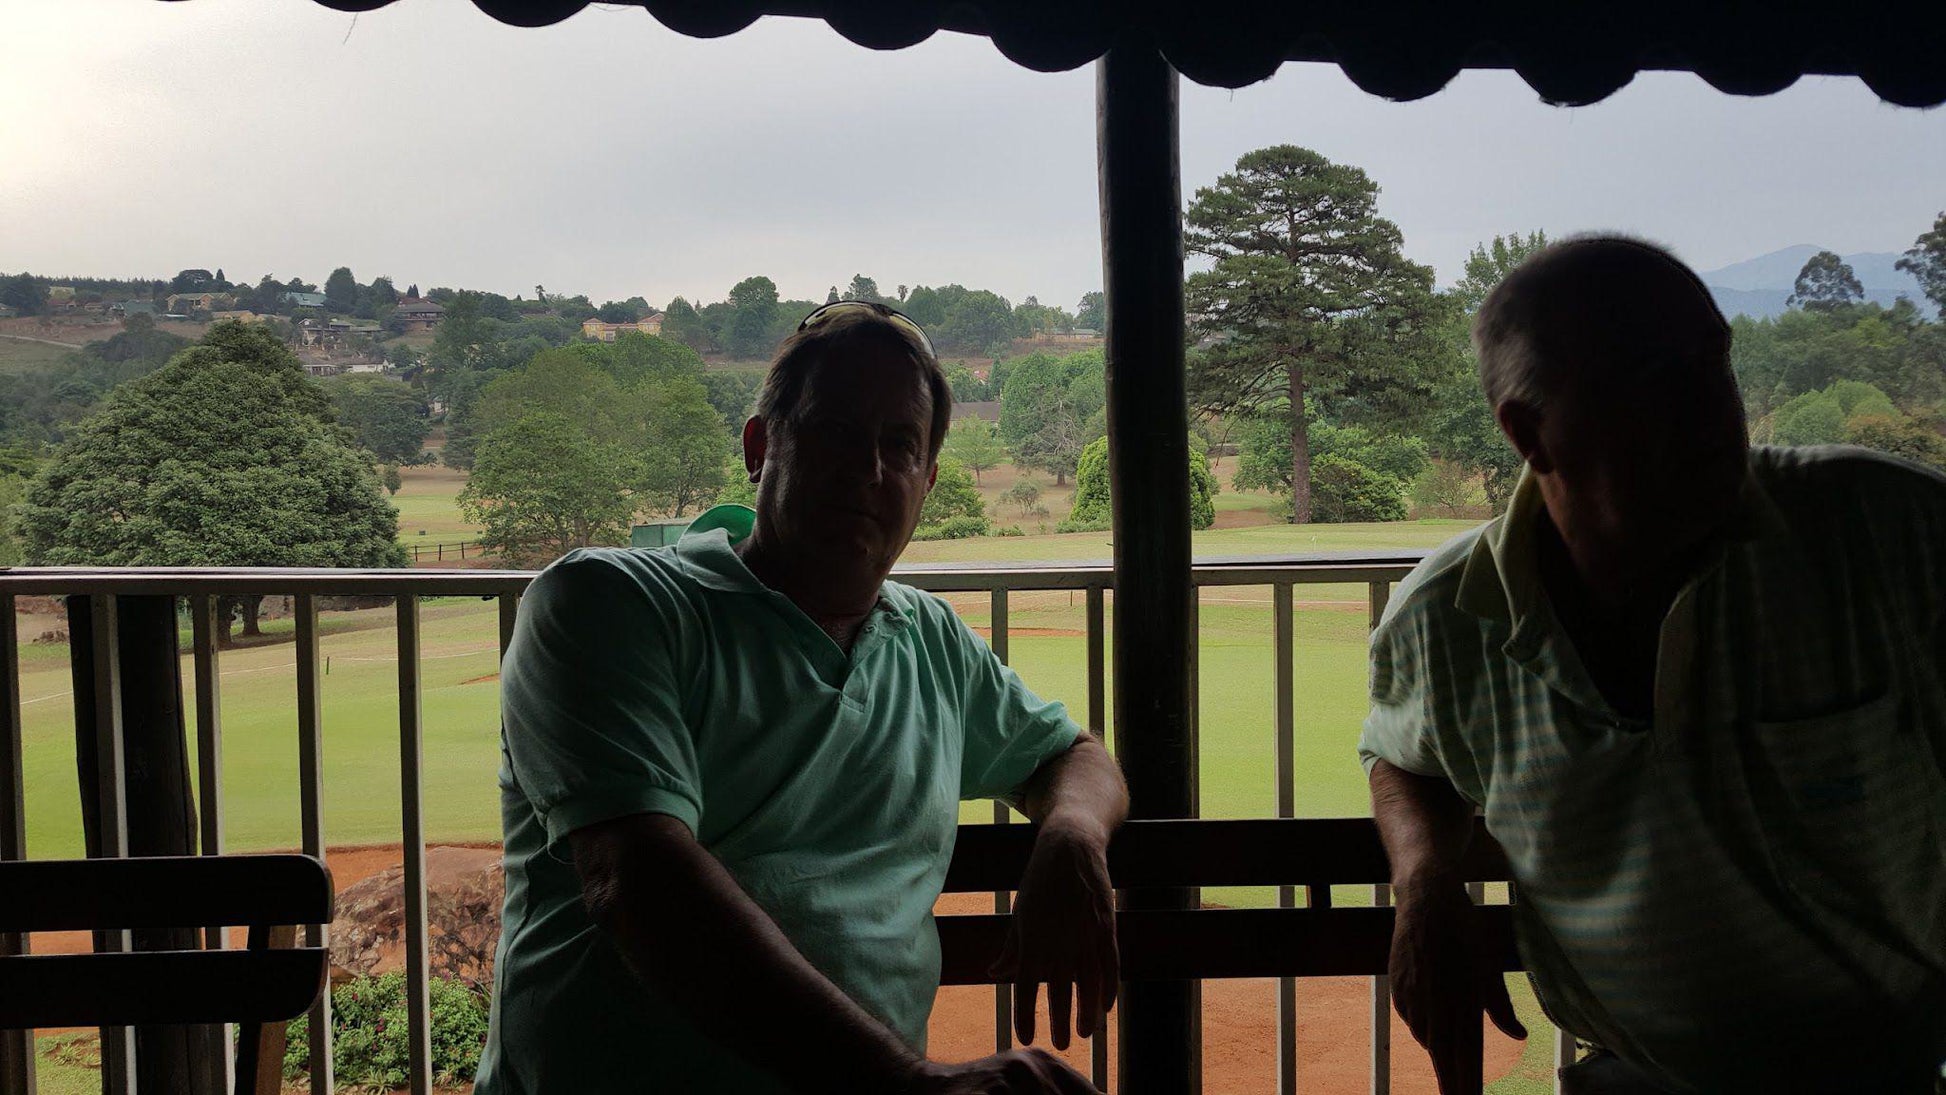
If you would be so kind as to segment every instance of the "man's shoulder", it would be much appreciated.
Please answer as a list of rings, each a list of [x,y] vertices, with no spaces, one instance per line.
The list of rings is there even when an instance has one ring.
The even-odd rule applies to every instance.
[[[555,607],[584,609],[609,619],[635,609],[659,610],[664,613],[686,608],[699,587],[685,572],[672,548],[641,549],[606,547],[589,547],[572,550],[544,568],[529,587],[523,601]]]
[[[1797,446],[1754,446],[1751,451],[1752,472],[1786,517],[1829,517],[1828,505],[1835,502],[1946,504],[1946,472],[1894,455],[1850,445]]]
[[[1467,615],[1458,605],[1460,590],[1476,553],[1483,550],[1482,543],[1505,518],[1495,518],[1453,537],[1432,551],[1393,590],[1377,632],[1388,637],[1419,632],[1430,624],[1451,622]]]

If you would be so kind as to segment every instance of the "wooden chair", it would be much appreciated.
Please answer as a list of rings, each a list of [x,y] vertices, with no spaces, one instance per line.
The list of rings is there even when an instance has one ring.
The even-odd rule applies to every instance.
[[[1304,886],[1308,908],[1127,910],[1117,913],[1122,972],[1125,980],[1148,980],[1386,975],[1395,910],[1389,907],[1332,907],[1330,886],[1387,884],[1390,870],[1374,824],[1368,819],[1130,821],[1117,833],[1109,852],[1109,871],[1115,887]],[[1036,832],[1028,825],[962,825],[944,888],[948,893],[1017,890]],[[942,985],[992,984],[987,971],[1001,952],[1010,917],[998,914],[940,916],[937,921],[942,950]],[[1506,881],[1510,876],[1504,854],[1478,822],[1462,874],[1470,882]],[[1520,970],[1509,906],[1481,906],[1484,936],[1504,971]]]
[[[281,1069],[282,1023],[305,1012],[319,998],[328,974],[328,953],[323,947],[292,947],[296,925],[329,923],[334,896],[330,875],[321,861],[302,855],[242,855],[13,862],[0,863],[0,933],[226,928],[248,927],[246,950],[189,950],[0,956],[0,1029],[237,1023],[236,1095],[276,1091]]]

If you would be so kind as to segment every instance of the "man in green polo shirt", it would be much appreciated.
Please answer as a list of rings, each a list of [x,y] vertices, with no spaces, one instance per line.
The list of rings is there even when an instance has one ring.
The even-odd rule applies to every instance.
[[[1931,1092],[1946,1054],[1946,475],[1858,449],[1749,449],[1729,354],[1730,332],[1700,280],[1665,251],[1633,240],[1593,237],[1552,245],[1490,293],[1474,324],[1483,384],[1500,426],[1528,465],[1506,515],[1438,550],[1398,588],[1372,641],[1371,712],[1360,744],[1399,902],[1390,968],[1397,1009],[1432,1054],[1443,1092],[1478,1091],[1480,1015],[1521,1037],[1502,977],[1482,964],[1458,864],[1478,808],[1513,869],[1517,939],[1539,999],[1554,1022],[1600,1051],[1562,1074],[1567,1092]]]
[[[491,1025],[477,1090],[484,1095],[818,1092],[1083,1094],[1092,1085],[1043,1050],[1015,1051],[960,1065],[925,1060],[926,1027],[940,971],[932,912],[952,850],[961,799],[1004,798],[1040,824],[1008,946],[1022,1042],[1031,1042],[1038,984],[1047,984],[1055,1045],[1066,1047],[1070,1006],[1080,1035],[1090,1035],[1113,1000],[1118,973],[1105,847],[1127,804],[1115,762],[1055,704],[1037,699],[939,599],[885,579],[916,525],[949,422],[951,391],[921,330],[887,308],[848,302],[819,309],[778,352],[743,438],[757,509],[723,505],[704,514],[671,549],[573,551],[529,587],[503,667],[503,790],[507,892]]]

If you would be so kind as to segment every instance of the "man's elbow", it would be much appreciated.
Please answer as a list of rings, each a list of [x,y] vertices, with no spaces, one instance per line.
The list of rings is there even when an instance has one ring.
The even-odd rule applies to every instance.
[[[687,828],[678,820],[660,815],[642,815],[601,823],[573,832],[570,837],[574,865],[580,882],[582,904],[591,921],[612,934],[623,933],[653,912],[654,906],[644,896],[653,892],[665,900],[682,889],[677,881],[685,855],[701,851]]]

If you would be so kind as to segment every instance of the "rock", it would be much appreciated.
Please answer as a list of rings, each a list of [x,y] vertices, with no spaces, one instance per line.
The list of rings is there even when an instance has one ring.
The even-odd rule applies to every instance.
[[[463,981],[483,988],[491,983],[494,952],[500,931],[504,878],[499,848],[440,847],[427,849],[426,866],[429,969],[433,976]],[[333,983],[401,968],[404,961],[404,903],[402,866],[392,866],[340,892],[329,944]]]

